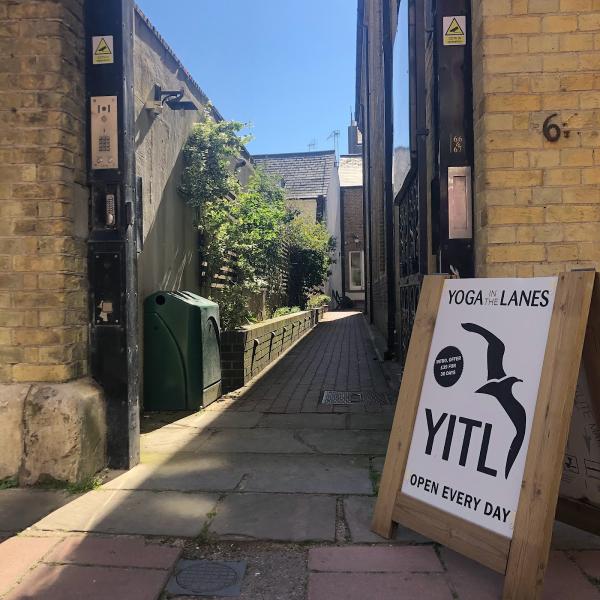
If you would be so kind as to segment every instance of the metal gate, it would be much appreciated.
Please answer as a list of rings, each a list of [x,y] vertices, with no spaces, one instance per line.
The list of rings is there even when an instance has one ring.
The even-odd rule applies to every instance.
[[[451,17],[461,17],[470,26],[470,0],[407,0],[412,17],[409,26],[409,62],[411,129],[411,168],[394,201],[397,207],[396,248],[398,265],[396,290],[397,304],[397,353],[401,364],[405,363],[424,274],[437,272],[470,277],[474,274],[472,219],[471,174],[473,159],[471,52],[470,31],[465,31],[465,45],[449,46],[445,39],[444,23]],[[468,227],[460,222],[461,218],[468,222]],[[457,197],[464,188],[464,197]]]

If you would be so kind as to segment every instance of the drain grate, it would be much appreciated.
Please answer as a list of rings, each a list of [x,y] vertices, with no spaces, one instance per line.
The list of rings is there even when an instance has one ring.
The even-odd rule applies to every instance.
[[[389,394],[378,392],[364,392],[362,393],[364,403],[370,405],[388,405],[392,404],[392,398]]]
[[[324,391],[321,398],[320,403],[324,405],[348,405],[360,403],[367,405],[389,405],[391,402],[391,398],[386,393],[372,392],[350,392]]]
[[[321,404],[328,405],[348,405],[363,402],[363,398],[361,393],[355,392],[324,391],[321,398]]]
[[[167,591],[171,594],[196,596],[239,597],[241,588],[241,584],[246,568],[246,561],[228,562],[197,560],[179,560],[176,570],[167,587]]]

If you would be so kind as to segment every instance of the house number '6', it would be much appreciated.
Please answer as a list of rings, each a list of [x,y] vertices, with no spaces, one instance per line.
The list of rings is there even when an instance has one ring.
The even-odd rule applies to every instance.
[[[547,118],[544,122],[543,127],[543,133],[546,139],[551,142],[556,142],[560,139],[561,135],[561,130],[559,126],[550,122],[553,118],[557,116],[557,113],[554,113]]]

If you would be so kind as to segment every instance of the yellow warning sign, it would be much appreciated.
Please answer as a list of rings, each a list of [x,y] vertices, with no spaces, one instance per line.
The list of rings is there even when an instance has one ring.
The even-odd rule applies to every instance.
[[[446,46],[466,45],[466,35],[467,31],[466,26],[466,16],[450,16],[448,17],[443,17],[443,25],[444,37],[443,44]]]
[[[104,36],[93,36],[92,39],[93,65],[101,64],[109,64],[114,63],[114,47],[113,36],[106,35]]]

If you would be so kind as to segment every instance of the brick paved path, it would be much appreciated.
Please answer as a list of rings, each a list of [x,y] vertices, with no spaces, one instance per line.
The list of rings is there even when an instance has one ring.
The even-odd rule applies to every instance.
[[[356,312],[330,312],[312,333],[303,339],[285,356],[267,372],[249,386],[232,406],[232,410],[287,413],[310,412],[380,412],[377,408],[358,403],[348,406],[330,406],[319,405],[319,398],[324,390],[362,392],[373,392],[390,395],[391,391],[385,379],[381,363],[377,361],[362,313]]]

